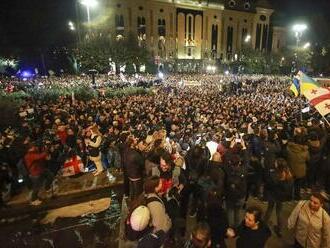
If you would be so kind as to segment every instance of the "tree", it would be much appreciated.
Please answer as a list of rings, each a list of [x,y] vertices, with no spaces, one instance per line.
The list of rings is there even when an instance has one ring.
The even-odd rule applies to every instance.
[[[137,72],[139,72],[140,65],[147,64],[151,57],[149,51],[144,47],[139,45],[137,37],[134,33],[130,33],[125,37],[113,37],[111,41],[111,55],[112,61],[116,62],[116,68],[125,65],[129,67],[135,65]]]
[[[81,70],[86,71],[91,69],[95,69],[101,72],[107,72],[109,69],[109,59],[112,55],[111,43],[109,37],[104,35],[102,33],[98,35],[92,35],[87,39],[78,44],[76,51],[75,49],[76,57],[81,65]]]
[[[97,35],[93,34],[89,34],[89,38],[78,44],[78,49],[76,49],[77,58],[78,58],[81,64],[83,70],[95,69],[101,72],[107,72],[109,69],[109,62],[110,60],[116,64],[116,72],[119,73],[120,67],[123,66],[130,68],[130,73],[132,73],[133,63],[138,71],[142,64],[146,64],[150,59],[150,55],[148,51],[143,47],[139,46],[137,38],[135,34],[131,33],[126,37],[120,36],[114,37],[116,36],[105,35],[101,33]]]

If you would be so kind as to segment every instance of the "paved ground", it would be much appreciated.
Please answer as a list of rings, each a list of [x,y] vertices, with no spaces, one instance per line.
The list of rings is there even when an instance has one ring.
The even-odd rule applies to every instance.
[[[88,173],[76,178],[59,179],[52,193],[43,191],[39,193],[43,200],[43,204],[36,206],[29,206],[29,194],[28,190],[23,190],[22,193],[12,198],[8,204],[8,208],[0,210],[0,239],[1,247],[112,247],[117,247],[120,242],[121,247],[125,247],[122,242],[120,232],[120,222],[123,212],[121,212],[122,184],[123,183],[121,174],[117,172],[112,172],[116,177],[116,181],[111,181],[105,172],[96,178],[92,174]],[[87,201],[92,201],[105,197],[111,197],[111,204],[110,208],[102,213],[74,218],[69,218],[57,220],[54,225],[43,225],[39,224],[40,219],[44,216],[48,210]],[[284,227],[283,236],[280,240],[273,234],[267,244],[266,248],[289,248],[293,242],[292,233]],[[283,222],[285,223],[290,213],[297,202],[289,202],[284,204],[283,211]],[[260,207],[265,211],[267,204],[256,199],[249,199],[248,205],[256,205]],[[186,225],[189,231],[192,229],[196,222],[194,218],[188,218]],[[235,240],[227,240],[228,248],[234,248]],[[275,212],[274,210],[270,223],[270,227],[273,228],[275,221]]]

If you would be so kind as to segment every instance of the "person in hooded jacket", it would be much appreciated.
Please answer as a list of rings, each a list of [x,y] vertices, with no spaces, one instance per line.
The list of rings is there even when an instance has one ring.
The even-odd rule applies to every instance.
[[[310,159],[310,155],[308,150],[308,146],[305,145],[304,138],[301,134],[297,134],[292,142],[288,142],[287,149],[287,154],[288,164],[291,169],[294,179],[294,195],[295,199],[299,200],[301,198],[300,195],[300,191],[304,185],[304,179],[305,181],[307,163]]]

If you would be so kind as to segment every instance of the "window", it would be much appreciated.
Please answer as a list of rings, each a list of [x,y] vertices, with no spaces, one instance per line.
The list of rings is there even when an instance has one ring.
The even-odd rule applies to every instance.
[[[245,40],[247,36],[247,28],[243,28],[242,31],[242,43],[246,41]]]
[[[187,55],[190,56],[192,55],[192,48],[190,46],[187,50]]]
[[[166,24],[165,19],[158,19],[158,35],[161,36],[165,37],[166,35]]]
[[[232,52],[233,38],[233,27],[228,26],[227,31],[227,52],[231,52],[230,53]]]
[[[246,2],[244,5],[244,9],[247,10],[249,10],[251,6],[249,2]]]
[[[165,11],[162,9],[160,9],[160,12],[163,13]]]
[[[214,19],[217,19],[217,17],[218,16],[214,15]]]
[[[212,34],[211,45],[212,51],[211,51],[213,59],[217,58],[216,57],[217,51],[218,33],[218,25],[212,25]]]
[[[121,4],[118,3],[117,6],[117,8],[121,8]]]
[[[143,7],[141,6],[139,6],[139,10],[143,10]]]
[[[228,19],[231,21],[234,19],[231,17]]]
[[[146,24],[145,17],[140,17],[140,15],[137,19],[137,32],[139,37],[144,35],[145,33],[146,35]]]
[[[192,16],[189,16],[188,19],[188,40],[192,40],[192,24],[193,26],[192,20]]]
[[[266,21],[267,19],[268,18],[264,15],[261,15],[260,18],[261,21]]]
[[[119,35],[123,35],[124,31],[124,19],[123,15],[119,14],[118,13],[115,17],[115,22],[116,34]]]

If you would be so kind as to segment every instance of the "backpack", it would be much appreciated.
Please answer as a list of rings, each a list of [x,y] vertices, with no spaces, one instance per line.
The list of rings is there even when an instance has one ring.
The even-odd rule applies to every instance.
[[[235,200],[241,199],[245,197],[246,192],[247,188],[246,181],[246,174],[243,167],[239,166],[238,166],[233,165],[229,166],[226,174],[225,185],[227,198]]]
[[[131,241],[135,241],[138,240],[148,233],[151,232],[152,228],[149,224],[151,220],[151,218],[149,210],[147,206],[150,203],[154,201],[163,202],[157,197],[152,197],[148,198],[143,194],[139,195],[135,200],[133,200],[131,204],[129,213],[125,221],[125,238]]]

